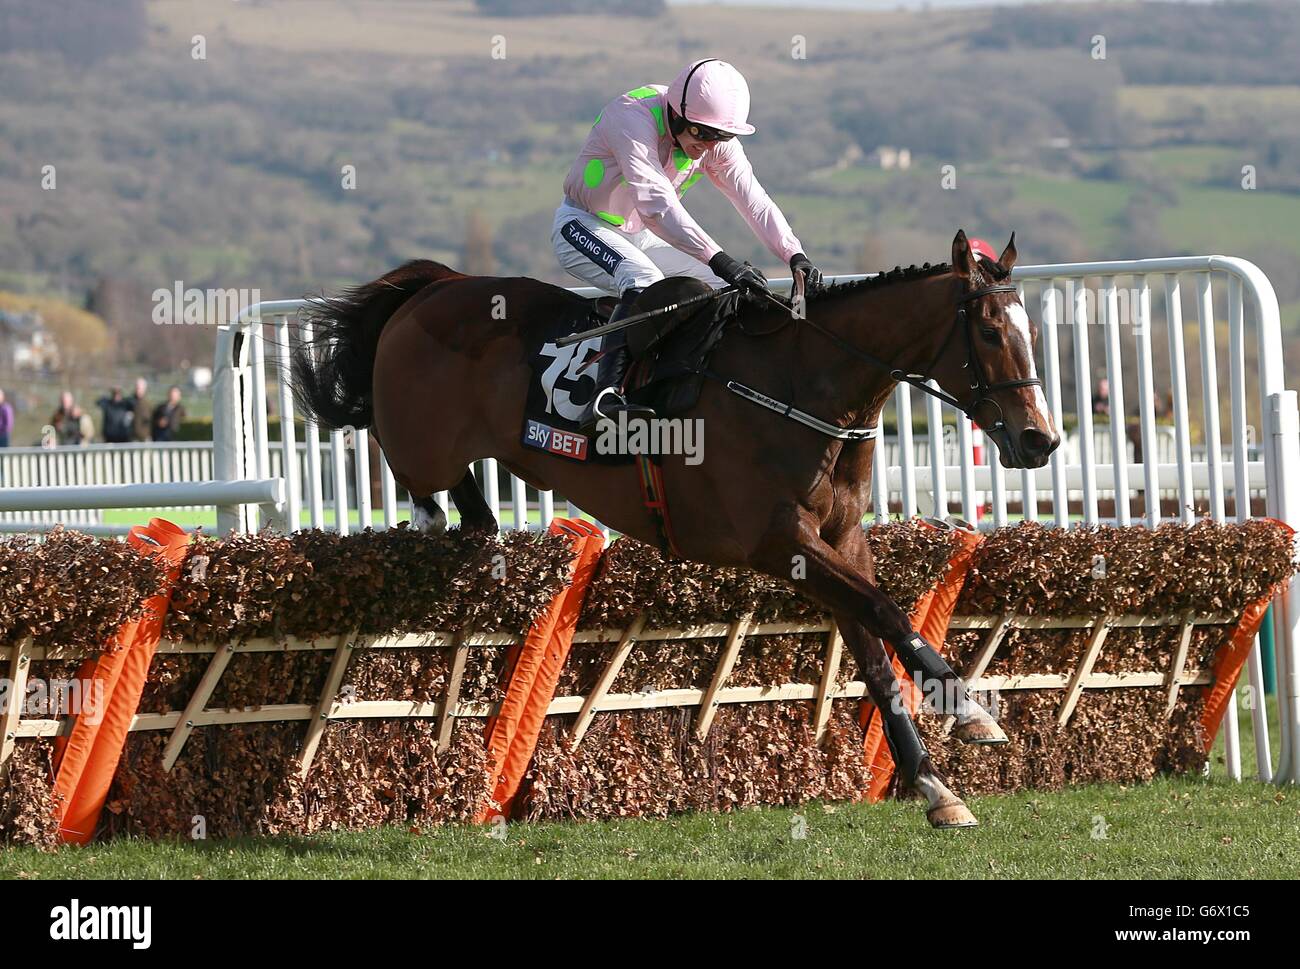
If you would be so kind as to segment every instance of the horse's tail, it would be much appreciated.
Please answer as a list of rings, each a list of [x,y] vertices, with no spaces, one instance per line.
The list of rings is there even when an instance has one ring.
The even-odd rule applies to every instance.
[[[443,264],[427,260],[413,260],[373,281],[345,291],[335,296],[318,300],[300,314],[302,321],[312,325],[312,340],[299,342],[292,355],[292,387],[297,408],[330,428],[349,426],[359,429],[370,426],[373,420],[373,370],[379,338],[385,324],[406,301],[433,281],[461,275]]]

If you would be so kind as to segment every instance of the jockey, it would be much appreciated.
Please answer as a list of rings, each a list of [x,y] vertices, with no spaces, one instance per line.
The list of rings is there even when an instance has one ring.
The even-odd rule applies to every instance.
[[[648,84],[612,100],[599,115],[564,183],[565,199],[556,212],[551,240],[561,266],[571,275],[621,299],[610,317],[611,322],[627,315],[634,300],[645,287],[668,276],[692,276],[716,288],[731,284],[745,291],[766,287],[766,279],[757,269],[726,254],[683,207],[680,197],[704,175],[729,199],[767,248],[793,271],[805,272],[809,293],[822,286],[822,275],[811,263],[783,214],[760,185],[736,136],[755,132],[747,120],[751,99],[745,78],[731,64],[712,57],[691,64],[667,87]],[[627,364],[626,330],[609,334],[596,364],[596,390],[583,424],[624,411],[648,414],[648,409],[629,406],[617,391]]]

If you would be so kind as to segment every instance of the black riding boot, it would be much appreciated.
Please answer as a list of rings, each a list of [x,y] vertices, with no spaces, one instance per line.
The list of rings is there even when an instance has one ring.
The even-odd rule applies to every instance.
[[[591,436],[597,434],[599,422],[606,419],[617,422],[619,413],[626,413],[628,418],[649,419],[655,416],[654,410],[647,406],[629,403],[620,392],[619,388],[629,363],[629,353],[627,347],[627,329],[606,334],[601,354],[594,364],[595,391],[579,422],[581,433]],[[632,305],[641,291],[637,289],[630,289],[624,292],[619,302],[611,313],[608,322],[613,323],[630,315]]]

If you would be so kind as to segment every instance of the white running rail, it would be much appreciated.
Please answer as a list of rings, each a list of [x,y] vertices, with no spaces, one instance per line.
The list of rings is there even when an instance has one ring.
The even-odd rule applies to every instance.
[[[1038,365],[1056,422],[1071,414],[1072,427],[1047,467],[1036,471],[1003,470],[992,441],[981,437],[966,418],[928,396],[918,408],[913,389],[900,384],[883,419],[898,432],[885,437],[872,481],[875,517],[955,514],[992,528],[1024,517],[1066,526],[1102,523],[1158,525],[1162,520],[1241,519],[1263,514],[1300,528],[1300,423],[1295,392],[1285,388],[1279,310],[1273,287],[1256,265],[1220,255],[1020,267],[1012,274],[1027,309],[1040,326]],[[312,448],[298,440],[288,382],[272,378],[296,340],[294,318],[307,301],[282,299],[247,307],[234,322],[217,327],[213,438],[208,485],[237,482],[251,491],[215,491],[201,480],[184,480],[132,491],[116,479],[30,482],[8,492],[9,466],[0,463],[0,511],[38,517],[37,507],[93,515],[92,508],[154,506],[217,505],[218,531],[320,527],[346,531],[369,524],[377,514],[387,528],[411,514],[384,459],[365,430],[330,432]],[[1263,702],[1253,705],[1257,773],[1263,780],[1300,782],[1300,585],[1293,581],[1272,608],[1281,728],[1276,776]],[[496,460],[475,462],[484,495],[503,528],[544,527],[555,513],[556,498],[506,474],[505,516]],[[1242,776],[1235,703],[1225,715],[1228,771]],[[1127,415],[1121,422],[1094,413],[1094,391],[1103,375],[1109,383],[1109,413]],[[1258,642],[1247,668],[1254,697],[1264,696]],[[280,415],[281,441],[270,439],[270,410]],[[56,494],[42,499],[20,490],[35,487]],[[305,439],[319,439],[319,429],[306,421]],[[446,493],[435,496],[449,512]]]

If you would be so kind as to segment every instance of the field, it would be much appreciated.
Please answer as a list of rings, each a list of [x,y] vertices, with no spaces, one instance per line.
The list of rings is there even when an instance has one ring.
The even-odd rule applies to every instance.
[[[758,173],[820,266],[838,273],[944,259],[956,226],[999,242],[1018,229],[1022,263],[1222,251],[1258,261],[1277,282],[1289,327],[1300,330],[1300,242],[1292,229],[1300,215],[1291,144],[1300,125],[1300,88],[1288,67],[1292,22],[1191,10],[1176,20],[1159,4],[909,12],[677,6],[645,29],[675,40],[670,44],[610,45],[627,26],[615,15],[482,17],[471,0],[277,0],[273,3],[196,4],[189,0],[148,0],[148,33],[133,58],[59,73],[42,56],[7,58],[5,82],[28,94],[0,107],[6,138],[0,168],[35,170],[48,154],[80,158],[73,194],[15,192],[1,200],[17,230],[0,236],[0,287],[57,294],[78,306],[101,280],[124,283],[256,286],[269,298],[336,290],[416,255],[467,266],[468,222],[490,238],[488,271],[567,282],[548,246],[550,220],[566,170],[600,106],[614,93],[669,76],[681,61],[719,45],[751,78],[758,134],[747,144]],[[691,192],[687,206],[726,249],[780,272],[721,195],[706,185]],[[111,312],[124,360],[149,348],[152,330],[136,305]],[[910,171],[882,171],[872,152],[884,144],[910,149]],[[1095,62],[1076,40],[1091,33],[1115,33],[1113,59]],[[67,379],[83,400],[95,400],[106,388],[103,367]],[[1252,52],[1233,41],[1232,29],[1266,32],[1277,50]],[[48,401],[36,394],[19,430],[25,442],[37,432]],[[950,79],[976,79],[988,103],[966,105]],[[333,171],[345,161],[361,173],[358,193],[342,193]],[[1216,56],[1173,60],[1208,37],[1224,37]],[[982,112],[975,139],[951,137],[973,108]],[[1257,191],[1239,186],[1244,164],[1258,167]],[[152,119],[173,114],[185,125],[153,131]],[[189,54],[196,35],[212,48],[202,63]],[[939,174],[950,162],[961,175],[950,192]],[[1152,54],[1171,58],[1166,78],[1152,67]],[[143,179],[168,191],[145,192]]]
[[[1119,105],[1151,124],[1166,124],[1176,118],[1192,115],[1201,120],[1205,118],[1232,118],[1264,107],[1284,115],[1300,115],[1300,89],[1292,85],[1151,85],[1130,85],[1120,91]]]
[[[148,844],[130,841],[43,853],[29,848],[0,852],[0,878],[156,878],[193,879],[260,878],[854,878],[1142,878],[1291,879],[1300,874],[1300,794],[1255,783],[1163,779],[1141,787],[1087,787],[1050,795],[1031,792],[970,800],[982,827],[962,832],[932,832],[918,802],[888,802],[877,805],[822,805],[603,823],[512,825],[494,837],[483,828],[448,828],[418,833],[392,828],[359,833],[188,843]]]

